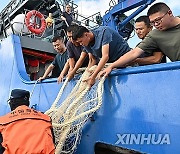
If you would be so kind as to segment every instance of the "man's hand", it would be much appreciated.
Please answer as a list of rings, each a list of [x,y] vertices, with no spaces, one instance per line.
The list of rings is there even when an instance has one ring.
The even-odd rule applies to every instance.
[[[57,80],[58,84],[62,82],[63,81],[64,75],[60,74],[60,75]]]
[[[92,67],[87,67],[85,71],[87,71],[92,75],[94,72],[95,71],[90,68]]]
[[[69,74],[72,70],[73,72],[73,67],[70,67],[68,72]]]
[[[95,83],[96,79],[97,78],[95,78],[91,75],[88,79],[84,80],[83,81],[83,82],[87,82],[90,89]]]
[[[67,76],[68,80],[69,81],[74,77],[75,73],[73,70],[69,72]]]
[[[65,17],[61,16],[61,19],[65,21],[67,19]]]
[[[44,77],[38,77],[40,78],[36,81],[40,82],[46,78]]]
[[[98,76],[100,77],[98,78],[105,76],[103,77],[107,77],[112,70],[111,66],[108,66],[108,67],[104,69],[104,70],[100,72]]]

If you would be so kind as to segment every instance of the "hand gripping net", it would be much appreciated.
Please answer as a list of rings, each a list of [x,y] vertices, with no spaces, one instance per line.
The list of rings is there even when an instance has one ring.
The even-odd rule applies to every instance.
[[[87,84],[87,82],[81,82],[84,80],[88,78],[91,74],[87,71],[85,71],[82,76],[73,89],[66,99],[60,104],[62,105],[57,105],[59,104],[58,102],[62,94],[64,89],[68,82],[67,78],[60,90],[57,97],[51,107],[45,114],[49,115],[52,119],[52,123],[55,136],[56,154],[60,154],[73,153],[76,148],[77,145],[80,141],[80,135],[83,127],[87,121],[93,114],[96,111],[101,107],[102,101],[102,97],[104,86],[103,88],[105,78],[101,78],[101,80],[97,81],[96,82],[94,86],[89,90],[89,88]],[[94,67],[90,68],[94,70]]]

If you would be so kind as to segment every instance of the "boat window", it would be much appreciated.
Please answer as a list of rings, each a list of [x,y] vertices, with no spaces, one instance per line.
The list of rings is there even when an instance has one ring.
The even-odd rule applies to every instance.
[[[45,53],[37,51],[30,49],[32,50],[28,49],[24,49],[22,50],[23,52],[24,62],[26,70],[27,73],[31,81],[36,80],[40,77],[43,76],[44,73],[47,68],[51,63],[53,60],[55,56],[55,55],[49,53]],[[47,78],[50,78],[57,77],[57,75],[55,71],[54,71],[52,72],[51,72]],[[55,68],[54,70],[56,70]]]
[[[142,153],[134,150],[133,150],[125,148],[112,145],[99,142],[95,144],[95,154],[140,154]]]

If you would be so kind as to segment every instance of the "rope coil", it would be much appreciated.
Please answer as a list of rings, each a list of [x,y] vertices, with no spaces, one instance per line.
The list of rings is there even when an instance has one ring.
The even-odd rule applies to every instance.
[[[65,100],[58,107],[58,103],[66,86],[68,82],[68,79],[66,79],[57,96],[57,97],[49,110],[44,113],[48,115],[51,117],[55,136],[56,154],[62,153],[73,153],[76,148],[76,147],[80,140],[81,132],[83,127],[91,116],[101,107],[102,103],[102,96],[104,88],[104,83],[105,79],[104,77],[98,82],[96,82],[94,86],[89,91],[89,87],[88,87],[86,82],[82,82],[92,74],[88,71],[85,71],[71,92]],[[90,69],[95,69],[95,66]]]

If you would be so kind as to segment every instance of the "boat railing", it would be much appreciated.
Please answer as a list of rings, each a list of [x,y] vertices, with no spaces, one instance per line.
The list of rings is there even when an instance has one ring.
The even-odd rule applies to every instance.
[[[90,16],[87,16],[87,17],[79,13],[78,12],[78,5],[76,4],[72,1],[68,1],[56,0],[54,4],[52,6],[48,6],[51,8],[55,6],[56,6],[57,11],[53,12],[56,13],[53,18],[55,22],[52,28],[52,35],[54,36],[57,31],[57,30],[65,36],[66,34],[64,30],[64,28],[62,28],[64,23],[61,19],[60,17],[62,13],[62,10],[64,10],[67,3],[72,7],[72,13],[74,16],[74,22],[81,25],[85,25],[87,28],[92,29],[97,27],[102,24],[101,23],[102,20],[100,12],[98,12]],[[0,22],[0,35],[4,37],[7,37],[8,35],[6,31],[7,29],[11,29],[12,33],[15,34],[15,32],[13,26],[15,23],[17,24],[18,22],[11,23],[13,22],[12,21],[18,14],[22,13],[26,14],[28,10],[29,11],[32,11],[27,8],[27,2],[29,5],[29,1],[27,0],[14,0],[6,6],[0,14],[1,19]],[[23,36],[21,35],[26,35],[30,37],[43,38],[45,37],[44,33],[40,34],[42,35],[37,35],[29,32],[25,33],[21,30],[18,35]],[[37,7],[36,9],[41,12],[42,7],[44,7],[44,5],[39,5],[38,9]],[[45,18],[47,18],[47,14],[44,14]],[[22,27],[25,27],[25,24],[23,24]],[[19,9],[19,10],[16,9],[20,8]],[[13,9],[11,8],[14,7]]]

